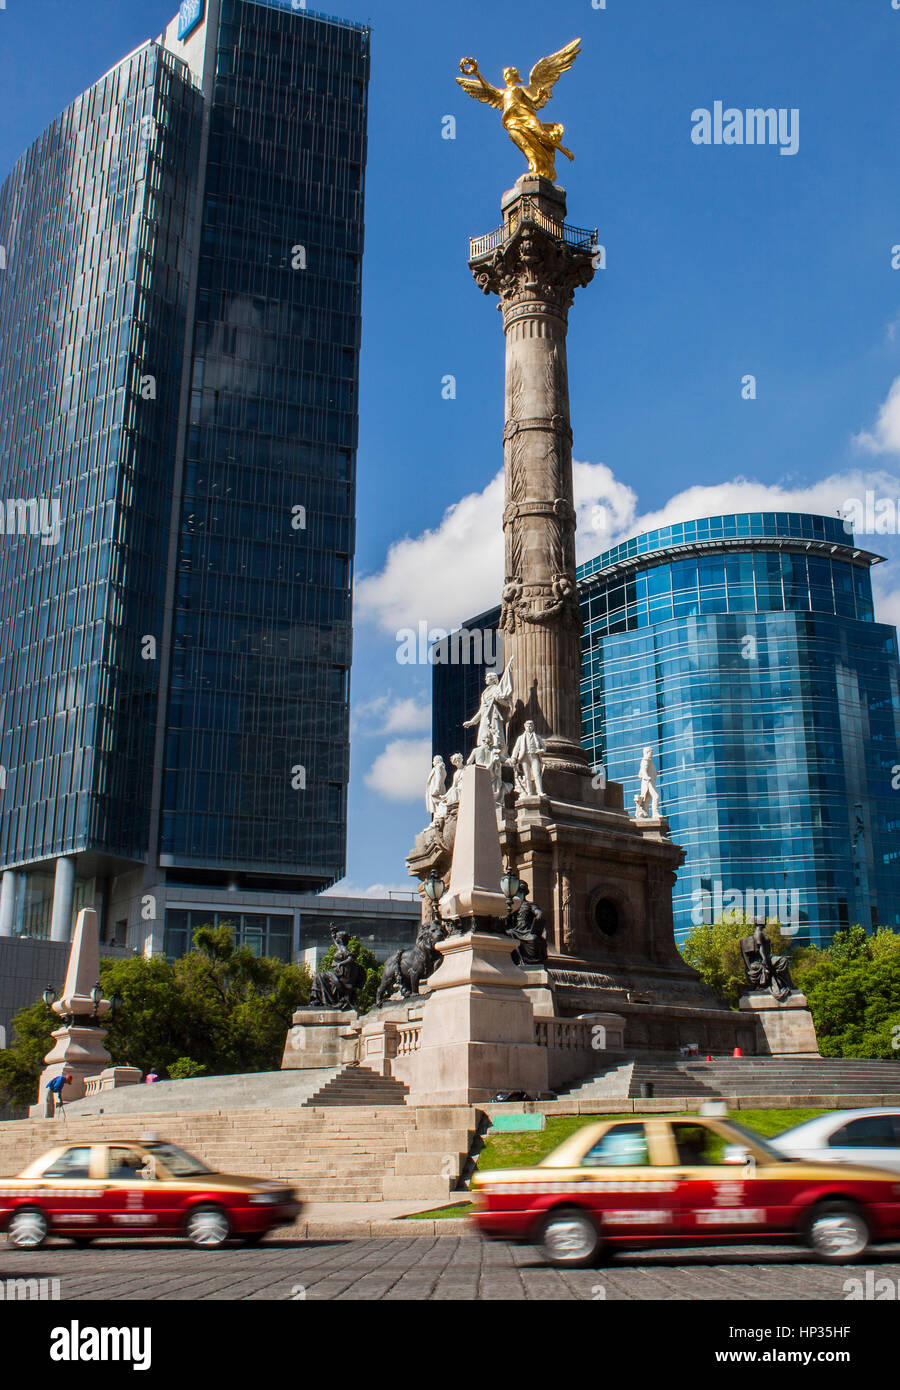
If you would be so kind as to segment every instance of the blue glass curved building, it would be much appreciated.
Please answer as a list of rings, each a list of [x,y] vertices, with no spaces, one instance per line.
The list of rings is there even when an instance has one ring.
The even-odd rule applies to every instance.
[[[660,787],[673,838],[688,852],[674,891],[677,934],[735,903],[786,901],[802,936],[822,942],[848,922],[900,926],[900,814],[891,774],[900,742],[900,679],[896,629],[875,622],[869,568],[880,558],[857,547],[840,518],[771,513],[707,518],[640,535],[600,555],[580,568],[584,637],[582,696],[585,744],[613,779],[624,783],[628,807],[644,745],[657,749]]]
[[[875,622],[869,568],[881,558],[858,547],[841,519],[779,512],[704,518],[633,537],[578,567],[583,624],[582,741],[610,779],[623,784],[626,808],[632,807],[643,746],[654,747],[664,814],[687,857],[674,890],[676,934],[682,938],[694,922],[711,921],[732,906],[779,912],[802,938],[824,943],[845,923],[900,927],[900,799],[891,784],[900,746],[900,672],[896,628]],[[461,746],[460,670],[435,666],[435,752]]]

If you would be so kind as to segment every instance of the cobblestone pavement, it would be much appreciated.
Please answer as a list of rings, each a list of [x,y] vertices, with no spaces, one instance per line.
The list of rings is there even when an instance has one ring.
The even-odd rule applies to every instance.
[[[803,1249],[752,1247],[620,1254],[598,1269],[563,1271],[545,1266],[533,1249],[447,1236],[303,1241],[272,1238],[260,1247],[199,1251],[175,1242],[102,1243],[87,1251],[58,1243],[33,1253],[16,1252],[0,1244],[0,1282],[12,1279],[58,1279],[61,1300],[289,1300],[293,1299],[398,1300],[771,1300],[846,1300],[845,1282],[874,1270],[874,1279],[890,1278],[900,1289],[900,1246],[878,1248],[859,1266],[829,1266],[813,1262]]]

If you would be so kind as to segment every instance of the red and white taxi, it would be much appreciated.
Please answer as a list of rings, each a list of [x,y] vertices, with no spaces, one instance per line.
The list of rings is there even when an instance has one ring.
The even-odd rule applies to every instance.
[[[231,1236],[253,1245],[275,1226],[292,1223],[303,1208],[292,1189],[279,1183],[217,1173],[176,1146],[155,1140],[66,1144],[52,1149],[14,1178],[0,1178],[0,1229],[14,1248],[37,1249],[51,1234],[66,1237],[85,1247],[98,1237],[181,1235],[198,1247],[211,1248],[223,1245]]]
[[[536,1166],[479,1172],[471,1180],[477,1226],[486,1237],[536,1244],[552,1264],[574,1266],[591,1264],[605,1250],[644,1246],[806,1241],[823,1261],[848,1262],[860,1258],[871,1243],[900,1240],[900,1184],[896,1173],[872,1167],[815,1163],[787,1158],[757,1135],[728,1120],[687,1115],[596,1122],[580,1128]]]

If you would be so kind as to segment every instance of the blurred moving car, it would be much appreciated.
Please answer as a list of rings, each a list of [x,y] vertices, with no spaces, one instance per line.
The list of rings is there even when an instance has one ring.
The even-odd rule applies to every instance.
[[[860,1258],[871,1243],[900,1239],[900,1182],[893,1173],[870,1167],[807,1163],[788,1158],[756,1134],[729,1120],[688,1115],[597,1122],[578,1129],[535,1167],[476,1172],[471,1182],[477,1228],[487,1237],[536,1244],[553,1265],[585,1266],[614,1249],[652,1246],[805,1241],[825,1261],[843,1264]]]
[[[877,1108],[834,1111],[788,1129],[768,1142],[780,1152],[790,1157],[822,1161],[871,1165],[900,1172],[900,1109]]]
[[[216,1173],[197,1159],[171,1144],[156,1140],[126,1141],[69,1144],[55,1147],[14,1178],[0,1178],[0,1229],[15,1249],[38,1249],[49,1235],[69,1237],[79,1246],[89,1246],[97,1236],[182,1235],[197,1247],[216,1248],[233,1236],[255,1245],[272,1228],[293,1222],[302,1209],[293,1189],[279,1183]]]

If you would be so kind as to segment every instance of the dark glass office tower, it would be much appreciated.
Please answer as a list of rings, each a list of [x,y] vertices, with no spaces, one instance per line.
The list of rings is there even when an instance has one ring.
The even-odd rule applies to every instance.
[[[632,810],[643,746],[654,747],[664,814],[670,821],[672,838],[687,851],[673,896],[677,936],[734,908],[780,915],[804,939],[826,943],[841,924],[900,926],[900,810],[892,784],[900,738],[900,673],[896,628],[875,622],[869,568],[880,558],[857,546],[841,519],[771,512],[706,518],[639,535],[579,566],[578,577],[584,633],[581,695],[584,745],[611,780],[624,784],[625,808]],[[469,714],[460,667],[435,665],[435,751],[446,754],[459,744],[461,719]],[[497,613],[478,620],[488,629]]]
[[[103,910],[106,935],[159,948],[167,909],[203,890],[212,909],[224,894],[240,919],[336,881],[344,874],[358,362],[369,36],[366,28],[292,7],[291,0],[187,0],[165,35],[129,56],[69,107],[20,160],[0,190],[0,469],[5,509],[0,549],[0,759],[6,780],[0,829],[0,932],[67,935],[73,907],[95,900]]]

